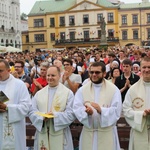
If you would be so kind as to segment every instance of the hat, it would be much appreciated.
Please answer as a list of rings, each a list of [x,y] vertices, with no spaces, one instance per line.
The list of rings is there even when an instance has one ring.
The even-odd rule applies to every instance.
[[[132,63],[132,66],[136,66],[140,67],[140,62],[136,61]]]
[[[119,67],[119,65],[118,61],[115,60],[111,63],[113,64],[117,64]]]
[[[134,62],[133,67],[138,67],[139,68],[140,67],[136,62],[135,64]]]

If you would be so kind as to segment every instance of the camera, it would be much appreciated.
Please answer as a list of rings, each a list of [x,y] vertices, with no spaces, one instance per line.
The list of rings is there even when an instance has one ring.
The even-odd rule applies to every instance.
[[[39,57],[35,57],[34,60],[35,65],[38,65],[38,61],[41,61],[41,58]]]

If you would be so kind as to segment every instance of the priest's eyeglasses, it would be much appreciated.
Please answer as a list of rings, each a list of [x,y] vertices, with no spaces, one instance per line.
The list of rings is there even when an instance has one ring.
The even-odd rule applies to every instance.
[[[103,72],[98,71],[89,71],[90,74],[95,74],[97,75]]]

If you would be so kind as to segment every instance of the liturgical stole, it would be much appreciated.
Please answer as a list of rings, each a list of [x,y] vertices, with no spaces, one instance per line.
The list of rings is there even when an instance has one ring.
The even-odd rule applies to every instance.
[[[149,134],[148,130],[148,126],[150,126],[150,116],[146,116],[148,117],[143,117],[142,120],[142,124],[139,123],[139,127],[138,125],[133,129],[132,127],[133,141],[134,145],[131,144],[130,146],[132,147],[133,145],[134,149],[135,150],[147,150],[149,149],[148,146],[149,141],[148,136],[149,138],[148,134]],[[132,108],[134,109],[135,113],[137,113],[146,109],[146,105],[145,98],[146,100],[146,95],[143,79],[141,79],[135,84],[134,84],[130,91],[130,95],[132,100]],[[137,117],[136,120],[138,119]]]
[[[54,130],[54,126],[53,119],[49,119],[48,121],[44,122],[44,127],[43,127],[41,132],[37,131],[39,135],[38,148],[38,150],[41,150],[42,148],[46,150],[63,150],[64,139],[63,136],[63,130],[57,131]],[[65,86],[60,83],[59,84],[54,95],[54,96],[51,109],[52,112],[62,112],[65,110],[68,97],[69,93],[69,89],[65,87]],[[48,112],[48,103],[49,99],[48,94],[48,85],[38,92],[37,98],[37,102],[38,108],[40,112]]]
[[[93,128],[95,127],[88,128],[84,126],[82,132],[82,150],[92,150],[93,135],[94,131],[97,131],[98,137],[98,142],[97,140],[98,145],[98,149],[100,150],[104,150],[104,149],[108,150],[112,150],[113,144],[113,131],[112,126],[103,128],[100,127],[100,125],[99,123],[97,129]],[[101,107],[110,107],[112,98],[116,90],[115,84],[114,86],[111,82],[110,82],[104,79],[103,83],[102,81],[102,86],[100,90],[100,93],[98,103],[100,106]],[[85,104],[88,99],[89,102],[90,100],[89,105],[91,101],[92,102],[94,102],[95,97],[94,94],[94,88],[92,83],[90,80],[83,88],[83,97]],[[99,118],[95,118],[93,119],[97,119]]]

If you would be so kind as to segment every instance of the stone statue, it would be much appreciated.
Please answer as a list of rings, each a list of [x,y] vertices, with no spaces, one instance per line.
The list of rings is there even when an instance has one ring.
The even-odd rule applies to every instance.
[[[106,34],[106,30],[105,29],[106,25],[105,18],[102,18],[101,25],[100,23],[101,30],[101,34],[104,34],[102,35]]]
[[[106,45],[104,46],[109,45],[107,43],[106,32],[106,28],[105,30],[106,26],[105,18],[102,18],[101,25],[100,23],[101,33],[101,38],[100,45]]]

